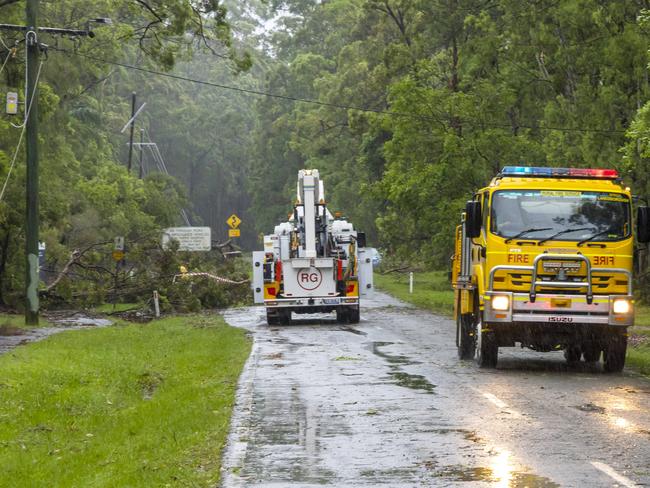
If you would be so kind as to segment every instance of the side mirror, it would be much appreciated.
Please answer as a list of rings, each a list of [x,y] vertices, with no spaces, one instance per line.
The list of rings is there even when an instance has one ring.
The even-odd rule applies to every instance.
[[[637,242],[644,243],[650,242],[650,207],[641,206],[637,210]]]
[[[472,238],[480,237],[482,221],[481,203],[477,201],[467,201],[465,212],[466,214],[465,224],[466,228],[466,233],[467,237]]]
[[[366,240],[366,236],[365,232],[357,232],[357,247],[360,248],[365,248],[367,244]]]

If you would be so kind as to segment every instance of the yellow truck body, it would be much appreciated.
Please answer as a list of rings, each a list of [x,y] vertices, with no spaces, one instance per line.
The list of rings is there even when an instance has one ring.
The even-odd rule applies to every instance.
[[[455,294],[455,312],[459,356],[464,359],[476,356],[479,366],[496,367],[499,347],[519,345],[541,351],[564,349],[568,361],[578,361],[583,355],[586,361],[598,361],[602,352],[606,371],[620,371],[624,363],[628,328],[635,321],[632,282],[634,244],[632,221],[632,195],[613,170],[507,167],[486,187],[478,190],[467,206],[457,229],[451,275]]]

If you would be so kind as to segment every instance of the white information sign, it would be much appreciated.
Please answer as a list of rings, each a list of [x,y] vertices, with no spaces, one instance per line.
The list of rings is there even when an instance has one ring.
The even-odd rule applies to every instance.
[[[184,251],[211,251],[211,227],[174,227],[163,230],[162,245],[165,250],[169,247],[171,240],[175,240],[179,241],[179,250]]]

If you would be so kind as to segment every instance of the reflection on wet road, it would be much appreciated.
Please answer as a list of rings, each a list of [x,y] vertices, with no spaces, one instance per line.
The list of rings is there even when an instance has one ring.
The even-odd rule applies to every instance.
[[[289,327],[266,326],[261,307],[227,311],[227,322],[250,331],[256,343],[240,382],[232,429],[223,463],[223,487],[313,487],[317,486],[360,487],[484,486],[495,487],[577,487],[650,486],[650,382],[630,374],[605,376],[598,365],[566,366],[561,353],[541,354],[526,350],[504,349],[496,371],[479,370],[472,362],[460,362],[456,357],[453,323],[448,319],[408,307],[379,292],[373,301],[364,303],[361,323],[352,327],[341,326],[327,316],[297,321]]]

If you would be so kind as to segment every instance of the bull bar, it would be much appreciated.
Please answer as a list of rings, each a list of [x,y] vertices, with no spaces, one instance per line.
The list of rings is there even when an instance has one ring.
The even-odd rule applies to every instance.
[[[612,306],[614,301],[624,299],[632,301],[632,275],[630,271],[622,268],[592,268],[590,260],[582,254],[553,254],[545,253],[537,256],[531,266],[513,265],[497,265],[490,272],[485,299],[490,300],[493,295],[507,295],[509,299],[509,311],[499,311],[486,306],[486,320],[493,322],[552,322],[597,324],[623,326],[633,325],[633,307],[628,314],[614,314]],[[586,279],[581,281],[546,281],[538,279],[538,269],[541,262],[549,260],[574,261],[584,263],[586,268]],[[531,286],[528,293],[518,293],[506,291],[494,291],[495,274],[500,271],[522,271],[531,273]],[[627,295],[598,295],[594,298],[592,280],[593,273],[624,274],[627,278]],[[586,288],[586,295],[562,295],[561,290],[576,289]],[[538,293],[537,288],[541,287],[558,289],[559,294]]]

